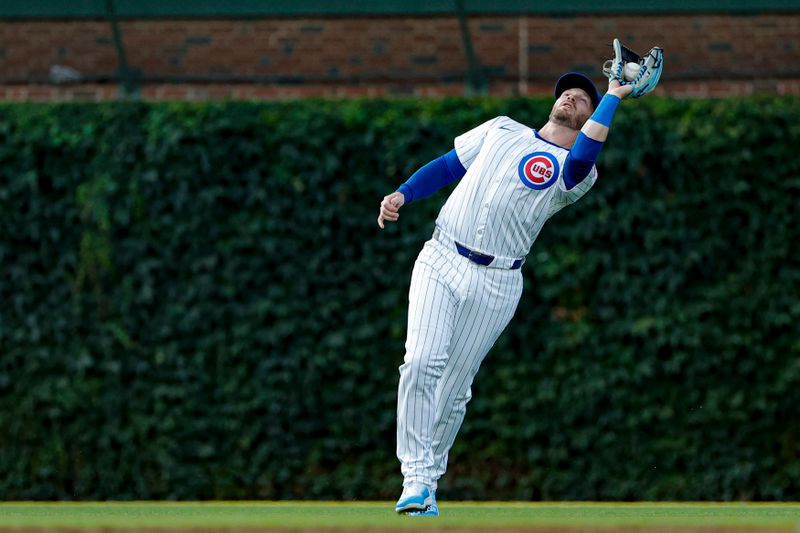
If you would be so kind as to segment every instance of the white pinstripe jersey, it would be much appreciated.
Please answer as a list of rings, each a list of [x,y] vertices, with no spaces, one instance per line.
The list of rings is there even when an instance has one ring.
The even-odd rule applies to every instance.
[[[459,159],[467,171],[442,208],[436,221],[436,226],[450,237],[473,250],[498,257],[519,258],[526,256],[547,219],[564,207],[576,201],[590,189],[597,179],[597,169],[593,166],[589,176],[568,192],[563,180],[563,169],[568,150],[542,139],[536,131],[507,117],[501,116],[486,122],[456,138],[454,144]]]

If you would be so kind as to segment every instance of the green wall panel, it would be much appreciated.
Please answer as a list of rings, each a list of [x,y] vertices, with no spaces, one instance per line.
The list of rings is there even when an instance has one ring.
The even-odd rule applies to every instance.
[[[455,11],[455,0],[383,0],[377,1],[361,0],[339,1],[311,0],[276,0],[270,1],[248,0],[197,0],[190,2],[175,0],[114,0],[115,9],[121,17],[214,17],[323,15],[332,16],[413,14],[418,15],[448,14]],[[563,15],[586,13],[677,12],[758,12],[780,10],[800,11],[800,0],[768,0],[760,2],[749,0],[652,0],[648,2],[629,0],[615,0],[604,2],[589,0],[574,0],[566,4],[558,0],[527,1],[519,0],[464,0],[466,11],[474,13],[521,13]],[[0,17],[100,17],[105,15],[108,3],[103,0],[77,0],[69,2],[61,0],[5,0],[0,5]]]

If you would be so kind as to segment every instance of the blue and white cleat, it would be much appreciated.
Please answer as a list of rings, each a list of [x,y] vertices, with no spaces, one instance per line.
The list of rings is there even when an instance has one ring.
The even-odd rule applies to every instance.
[[[434,490],[431,495],[431,503],[425,510],[421,511],[414,511],[406,513],[408,516],[421,517],[435,516],[439,516],[439,512],[435,497],[436,493]]]
[[[406,513],[414,511],[424,511],[434,503],[433,494],[428,486],[417,482],[413,482],[405,486],[400,498],[397,503],[395,509],[399,513]]]

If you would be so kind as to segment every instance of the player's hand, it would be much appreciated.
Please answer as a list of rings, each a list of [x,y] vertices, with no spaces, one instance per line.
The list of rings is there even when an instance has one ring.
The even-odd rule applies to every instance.
[[[399,216],[399,209],[405,202],[405,197],[401,192],[397,191],[384,197],[380,205],[380,212],[377,221],[380,228],[384,230],[384,221],[389,221],[394,222],[398,220]]]
[[[617,96],[620,100],[624,99],[632,93],[633,89],[633,85],[622,85],[619,81],[614,79],[610,79],[607,94],[611,94]]]

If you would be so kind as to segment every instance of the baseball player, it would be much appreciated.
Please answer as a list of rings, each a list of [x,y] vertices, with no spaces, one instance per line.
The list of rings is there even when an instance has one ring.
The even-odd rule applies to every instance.
[[[435,495],[438,481],[446,469],[448,454],[464,418],[474,376],[486,355],[513,316],[524,286],[520,267],[544,224],[553,214],[582,197],[597,181],[596,162],[619,102],[636,91],[645,95],[644,80],[627,82],[622,75],[621,47],[615,39],[615,63],[607,70],[610,78],[608,92],[601,98],[591,79],[573,71],[560,77],[555,86],[555,101],[547,123],[537,131],[501,115],[455,138],[454,149],[417,170],[398,190],[382,198],[378,226],[398,221],[401,206],[426,197],[453,181],[459,182],[438,215],[432,238],[426,242],[415,263],[410,284],[406,353],[400,369],[397,411],[397,453],[404,479],[403,490],[394,510],[414,516],[438,516]],[[647,68],[660,74],[660,48],[657,69]]]

